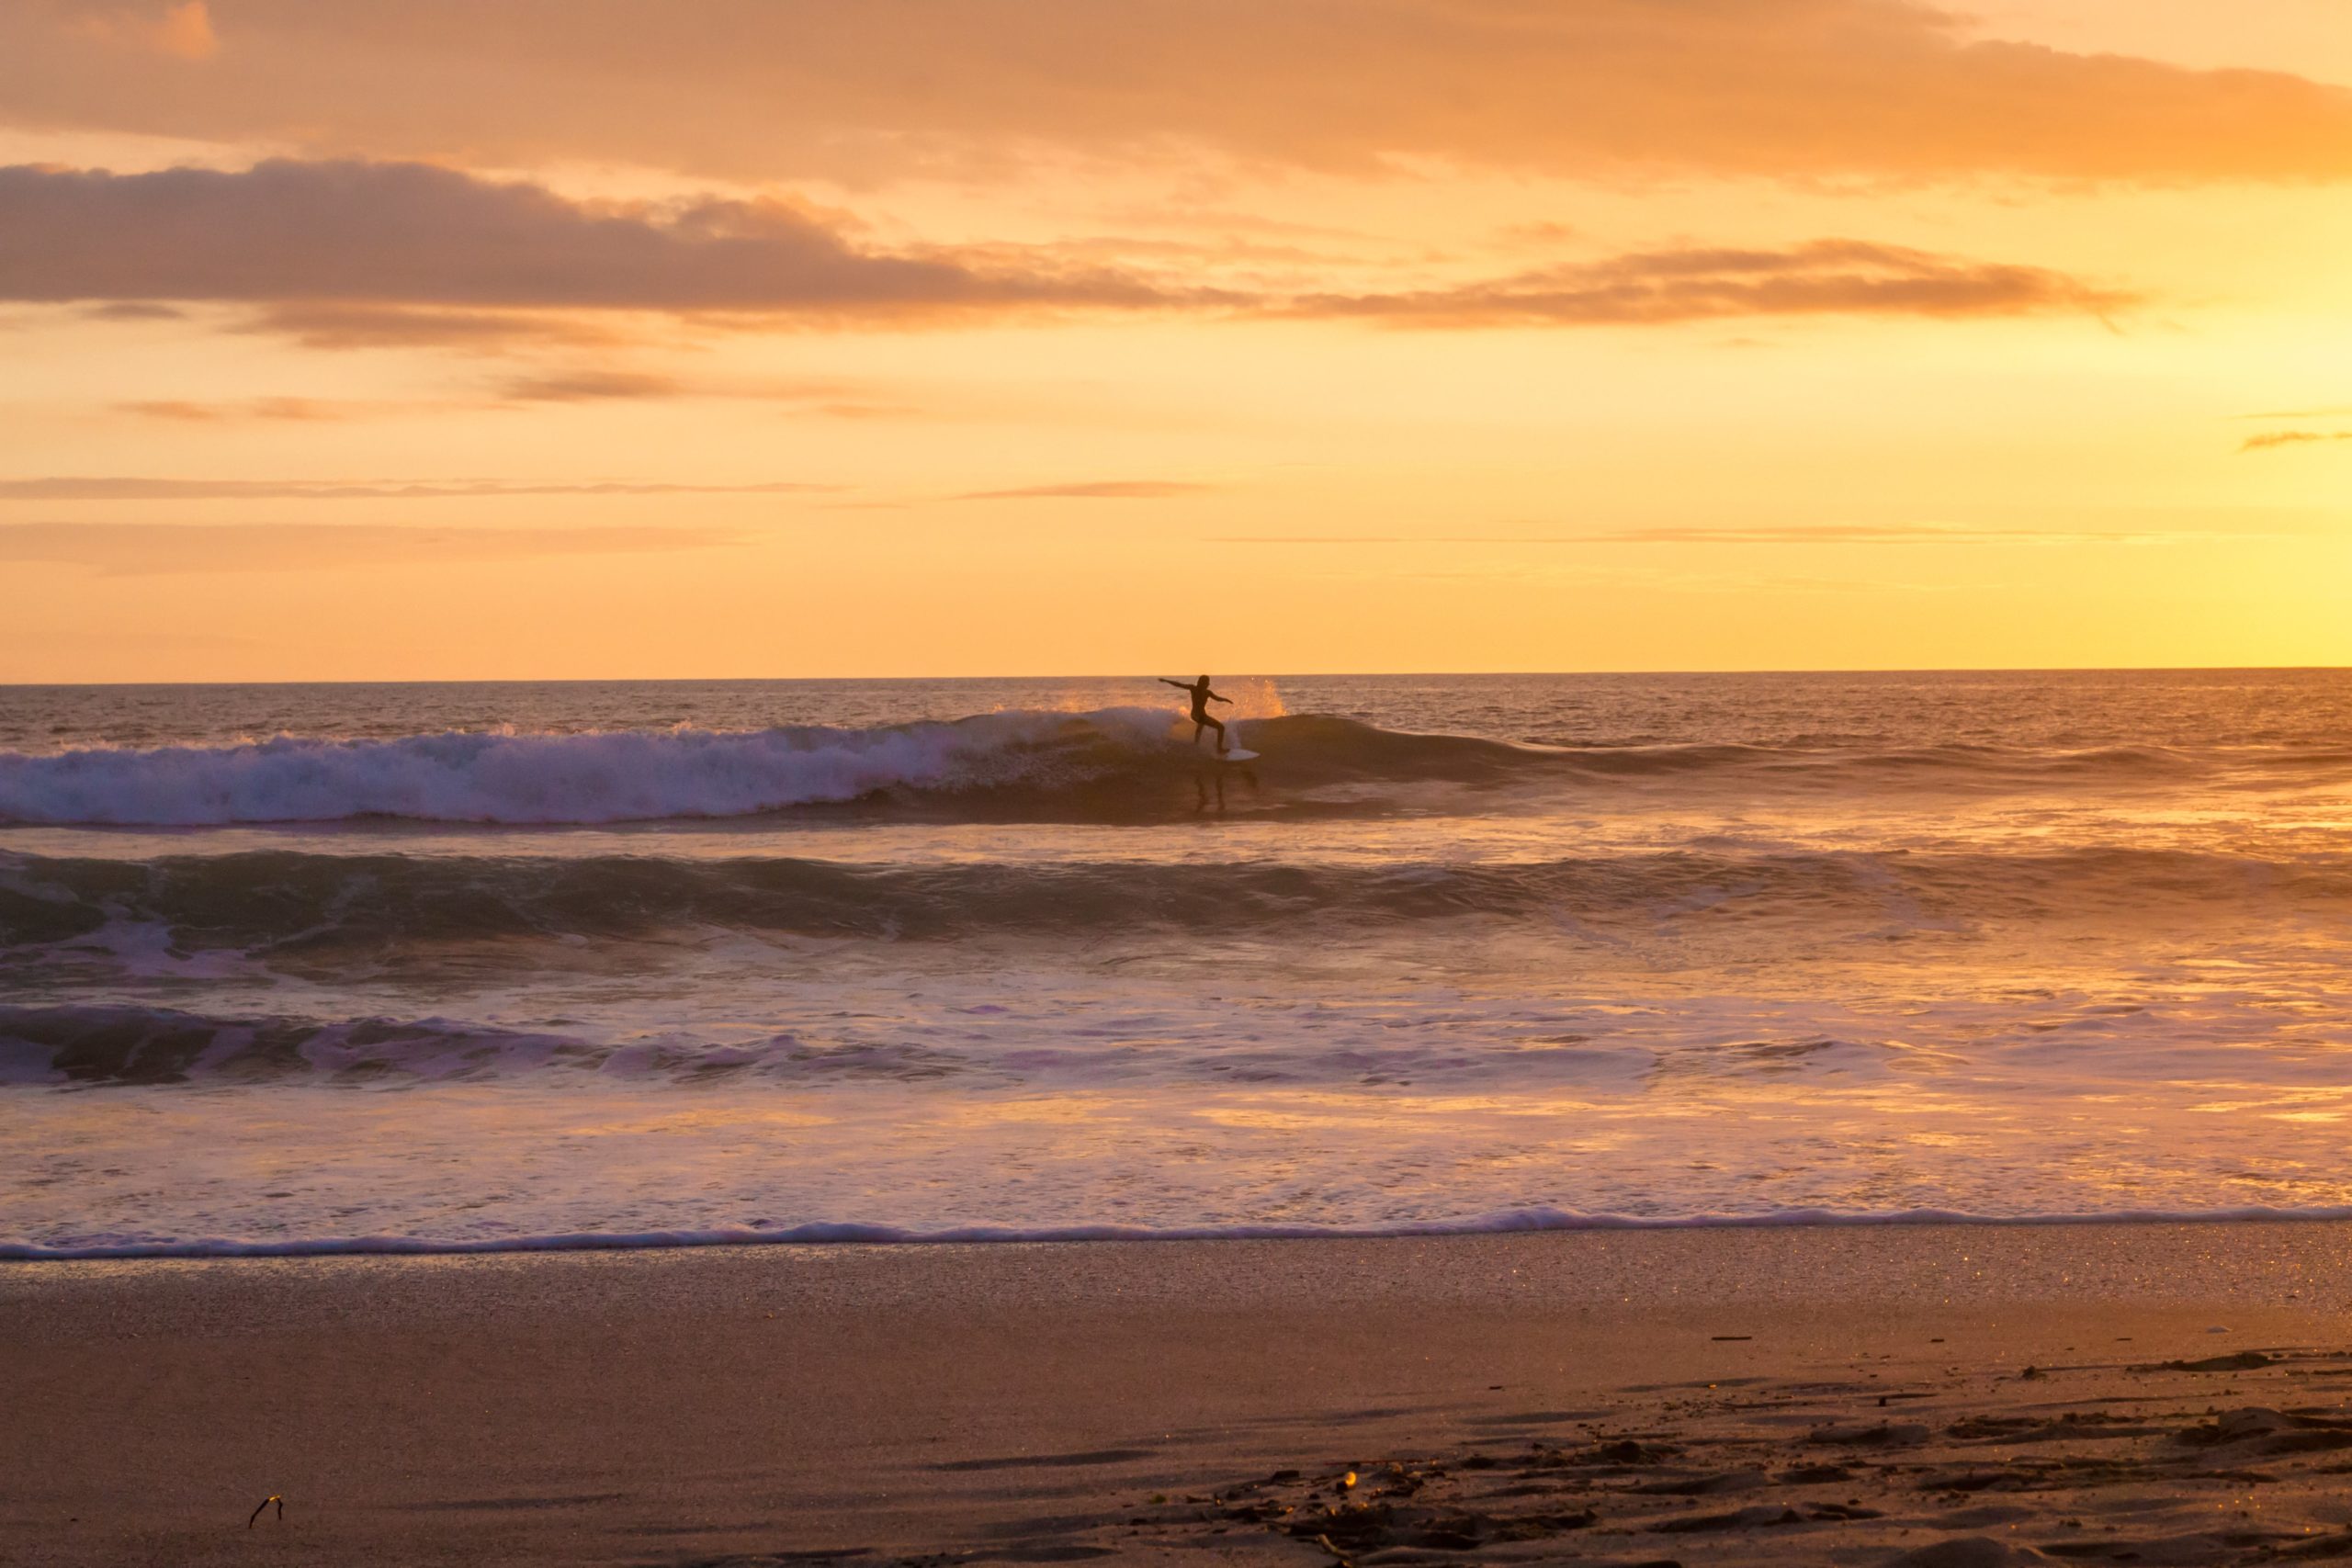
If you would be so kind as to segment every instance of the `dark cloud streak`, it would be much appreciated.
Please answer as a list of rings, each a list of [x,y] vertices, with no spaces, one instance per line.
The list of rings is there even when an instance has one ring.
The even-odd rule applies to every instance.
[[[582,205],[527,183],[496,183],[423,164],[272,161],[241,171],[184,168],[129,175],[22,165],[0,168],[0,297],[24,301],[224,301],[282,305],[447,307],[432,325],[465,324],[465,309],[721,311],[862,318],[1055,308],[1148,308],[1180,301],[1130,276],[1096,267],[1059,271],[981,269],[947,257],[860,251],[818,220],[786,205],[710,199],[673,208]],[[401,325],[378,316],[362,326]]]
[[[2245,439],[2238,449],[2242,453],[2276,449],[2295,445],[2352,441],[2352,431],[2321,432],[2303,430],[2290,430],[2258,434]]]
[[[950,498],[956,501],[987,502],[1041,499],[1069,499],[1151,500],[1176,499],[1212,491],[1218,487],[1194,482],[1159,480],[1111,480],[1055,484],[965,492]]]
[[[345,420],[386,406],[381,404],[275,396],[220,402],[203,402],[187,400],[151,400],[126,401],[113,405],[117,412],[139,417],[192,423],[210,423],[248,420],[318,423]]]
[[[2128,294],[2093,288],[2065,275],[2038,267],[1980,263],[1848,239],[1826,239],[1782,250],[1690,249],[1641,252],[1457,287],[1391,293],[1309,295],[1281,308],[1284,315],[1368,320],[1399,326],[1477,327],[1663,324],[1728,318],[1834,314],[1930,317],[2015,316],[2059,311],[2111,312],[2132,302]]]
[[[622,334],[571,315],[545,311],[440,310],[382,304],[322,303],[275,302],[259,308],[234,330],[290,339],[302,346],[329,350],[424,348],[464,350],[485,355],[503,355],[521,345],[537,349],[552,344],[583,347],[611,346],[625,341]]]

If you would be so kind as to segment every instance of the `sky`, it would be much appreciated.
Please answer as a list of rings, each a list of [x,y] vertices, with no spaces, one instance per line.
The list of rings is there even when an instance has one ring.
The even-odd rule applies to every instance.
[[[2352,26],[2342,0],[5,0],[0,44],[0,682],[334,680],[2346,664],[2352,656]]]

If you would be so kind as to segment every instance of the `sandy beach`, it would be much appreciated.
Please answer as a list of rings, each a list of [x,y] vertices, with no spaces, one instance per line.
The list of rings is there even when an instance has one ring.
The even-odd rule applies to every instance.
[[[18,1563],[1053,1562],[1058,1561],[1773,1562],[1994,1562],[2031,1558],[2189,1563],[2351,1554],[2352,1225],[2242,1224],[1795,1228],[1381,1240],[720,1249],[643,1253],[11,1265],[0,1272],[0,1557]]]

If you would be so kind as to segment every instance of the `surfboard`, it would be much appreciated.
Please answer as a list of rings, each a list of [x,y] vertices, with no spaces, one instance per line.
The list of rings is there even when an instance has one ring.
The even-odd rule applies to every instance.
[[[1195,750],[1206,752],[1219,761],[1247,761],[1258,760],[1261,753],[1241,748],[1238,743],[1239,720],[1227,720],[1225,736],[1229,749],[1220,753],[1216,749],[1218,732],[1204,728],[1188,736]],[[1180,716],[1170,724],[1170,739],[1183,742],[1194,727],[1189,716]]]

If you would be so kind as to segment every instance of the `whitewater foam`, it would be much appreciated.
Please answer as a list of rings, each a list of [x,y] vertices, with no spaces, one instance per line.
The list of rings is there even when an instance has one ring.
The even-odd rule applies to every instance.
[[[1577,1213],[1550,1208],[1519,1209],[1459,1219],[1370,1225],[1256,1224],[1148,1226],[1106,1224],[1023,1226],[965,1225],[925,1230],[856,1222],[814,1222],[770,1229],[743,1226],[635,1232],[586,1232],[468,1239],[375,1235],[259,1240],[211,1237],[184,1240],[100,1242],[54,1247],[0,1242],[0,1261],[46,1261],[292,1258],[364,1255],[453,1256],[545,1252],[649,1250],[756,1246],[876,1246],[1351,1239],[1366,1240],[1534,1233],[1957,1225],[2033,1226],[2269,1222],[2337,1222],[2352,1220],[2352,1205],[2288,1208],[2256,1205],[2210,1209],[2146,1209],[2049,1213],[1977,1213],[1939,1209],[1863,1212],[1805,1210],[1661,1216]]]
[[[550,734],[459,731],[379,739],[329,740],[284,737],[243,745],[79,750],[47,755],[0,755],[0,823],[153,826],[323,821],[369,817],[504,824],[586,824],[681,818],[731,818],[804,805],[849,801],[895,788],[954,791],[1072,775],[1096,761],[1090,750],[1170,750],[1168,715],[1148,709],[1107,709],[1085,715],[1012,711],[958,720],[854,730],[808,727],[736,732],[691,729]]]
[[[459,730],[379,739],[278,738],[234,744],[0,752],[0,825],[187,827],[383,819],[503,825],[579,825],[733,818],[895,796],[925,798],[930,808],[1012,815],[1162,816],[1193,807],[1208,755],[1190,742],[1190,726],[1161,709],[1121,706],[1084,712],[1007,710],[958,719],[869,728],[783,727],[752,730],[627,729],[562,733]],[[2139,745],[2054,750],[1956,744],[1894,749],[1710,743],[1566,747],[1391,730],[1331,716],[1293,715],[1248,720],[1260,769],[1295,795],[1326,788],[1334,803],[1366,786],[1532,784],[1573,792],[1670,787],[1758,792],[1985,791],[2155,788],[2192,777],[2226,774],[2238,787],[2312,788],[2345,773],[2352,759],[2341,747],[2231,748],[2200,752]],[[1454,808],[1480,810],[1493,802],[1473,794]]]

